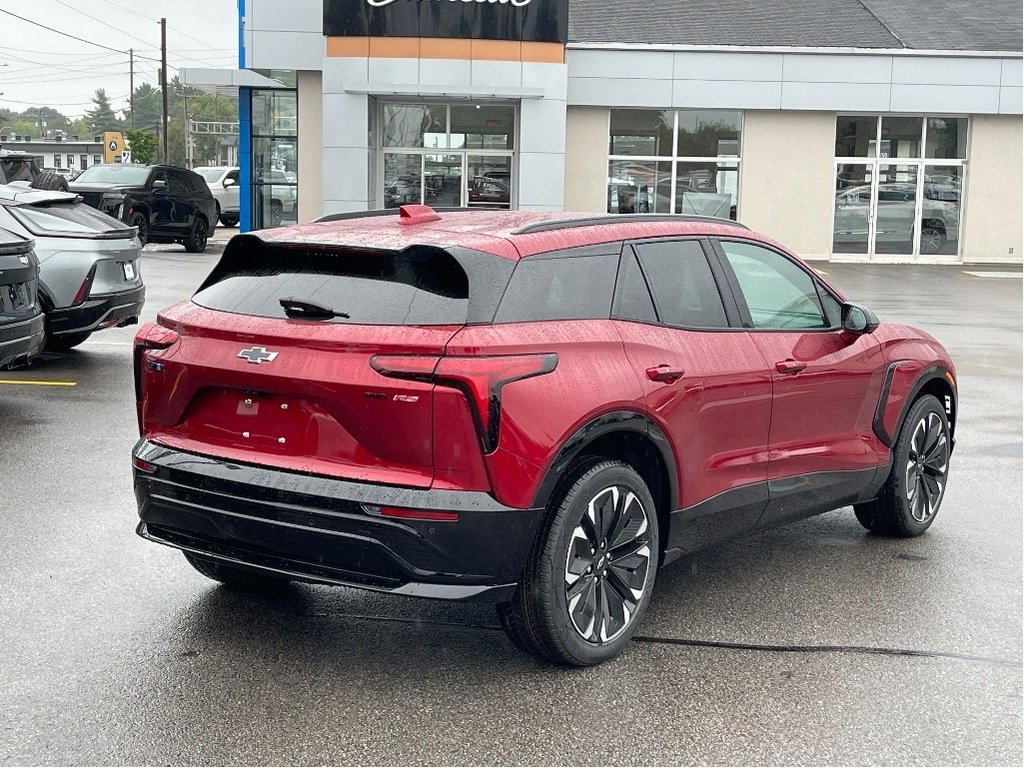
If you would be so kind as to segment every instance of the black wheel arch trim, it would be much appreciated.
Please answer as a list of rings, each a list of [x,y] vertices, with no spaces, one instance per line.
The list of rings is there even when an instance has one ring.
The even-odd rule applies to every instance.
[[[957,405],[957,390],[955,384],[950,381],[951,372],[945,365],[937,364],[926,368],[921,372],[909,390],[896,422],[896,430],[901,427],[910,408],[926,385],[935,380],[941,380],[950,388],[952,401],[949,414],[950,436],[950,453],[955,445],[953,437]],[[891,449],[895,441],[895,436],[888,433],[884,425],[884,416],[890,393],[892,381],[898,367],[912,361],[906,360],[891,362],[886,371],[881,392],[872,425],[874,433],[885,446]]]
[[[575,459],[585,454],[586,448],[603,436],[616,432],[628,432],[645,437],[652,442],[665,464],[668,484],[668,510],[675,509],[678,498],[677,462],[668,439],[660,427],[642,412],[621,410],[606,413],[594,418],[575,432],[565,441],[548,467],[534,499],[533,508],[546,507],[559,480]]]

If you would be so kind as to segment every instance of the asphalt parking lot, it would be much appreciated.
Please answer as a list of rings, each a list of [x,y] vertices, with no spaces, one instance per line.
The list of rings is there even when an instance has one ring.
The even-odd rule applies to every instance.
[[[621,657],[594,670],[550,668],[517,651],[501,632],[491,607],[390,597],[337,588],[294,586],[264,598],[219,587],[193,570],[177,552],[137,539],[129,453],[137,436],[131,370],[133,328],[105,330],[71,353],[46,356],[31,368],[0,373],[0,442],[6,492],[0,534],[0,764],[886,764],[1022,764],[1022,279],[999,268],[821,265],[846,296],[874,308],[883,320],[914,323],[939,337],[959,367],[960,416],[948,490],[937,522],[923,538],[893,541],[866,534],[847,508],[695,555],[662,571],[640,636]],[[219,256],[225,232],[221,231],[205,255],[186,254],[179,246],[146,247],[142,267],[148,295],[144,320],[193,291]]]

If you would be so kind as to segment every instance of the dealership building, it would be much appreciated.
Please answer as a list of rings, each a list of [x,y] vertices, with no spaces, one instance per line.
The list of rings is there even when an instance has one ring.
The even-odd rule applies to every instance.
[[[1020,0],[760,0],[647,0],[240,0],[239,71],[187,70],[186,83],[239,88],[244,227],[270,224],[269,203],[284,180],[296,187],[300,222],[333,213],[424,203],[429,205],[632,213],[688,213],[732,217],[783,242],[805,258],[841,261],[944,263],[1022,263],[1022,29]]]

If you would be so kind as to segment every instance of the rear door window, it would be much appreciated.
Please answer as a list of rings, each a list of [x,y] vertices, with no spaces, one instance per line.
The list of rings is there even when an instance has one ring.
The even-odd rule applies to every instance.
[[[339,249],[331,251],[312,251],[301,248],[284,248],[253,244],[246,248],[237,247],[225,257],[193,298],[194,302],[207,308],[241,314],[275,318],[287,318],[280,299],[293,299],[329,309],[338,315],[325,322],[373,325],[461,325],[466,323],[469,301],[469,285],[466,272],[451,254],[438,248],[412,247],[399,252],[362,249]]]
[[[617,253],[575,256],[562,254],[534,256],[521,260],[516,267],[495,318],[495,323],[554,320],[591,319],[609,319],[619,257]]]
[[[711,269],[700,243],[696,240],[679,240],[642,243],[635,246],[640,263],[652,293],[660,322],[666,325],[684,328],[728,328],[728,321],[721,297]]]

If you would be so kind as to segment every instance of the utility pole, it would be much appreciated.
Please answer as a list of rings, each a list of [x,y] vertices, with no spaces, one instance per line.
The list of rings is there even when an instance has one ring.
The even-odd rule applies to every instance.
[[[168,90],[167,67],[166,32],[166,18],[161,18],[160,22],[161,30],[161,74],[162,96],[162,139],[163,163],[169,162],[168,143]]]
[[[135,106],[134,101],[134,68],[133,49],[129,49],[130,63],[130,92],[129,96],[130,100],[130,109],[131,111],[130,126],[133,131],[134,129]]]

